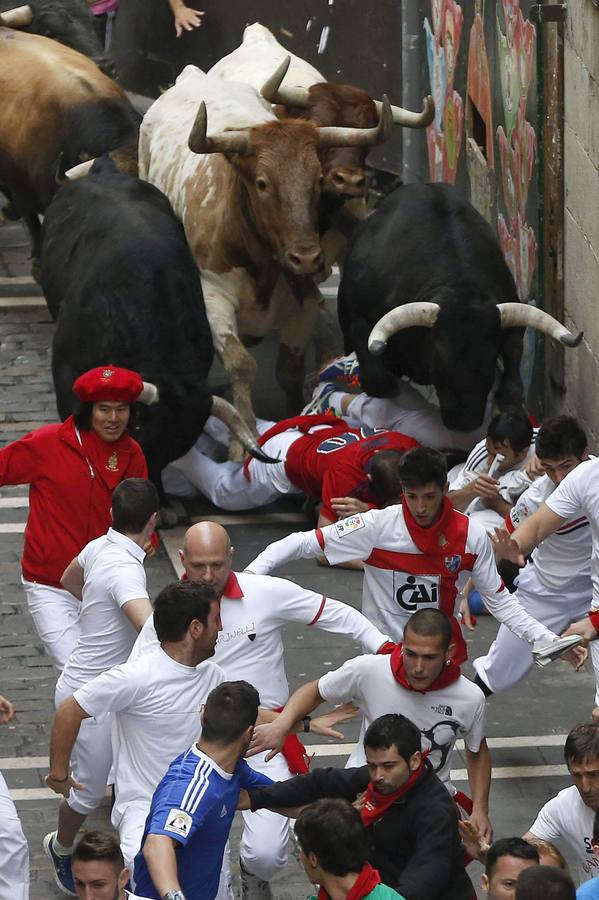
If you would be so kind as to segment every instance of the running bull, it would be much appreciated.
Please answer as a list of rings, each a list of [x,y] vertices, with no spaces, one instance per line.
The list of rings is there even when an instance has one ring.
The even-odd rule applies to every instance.
[[[268,462],[234,408],[220,397],[212,397],[206,387],[206,378],[213,359],[212,339],[203,303],[200,279],[181,226],[164,194],[152,186],[120,172],[113,161],[105,157],[94,163],[87,177],[64,184],[49,207],[44,220],[40,279],[49,305],[60,307],[53,343],[52,370],[59,414],[64,420],[73,410],[76,400],[71,389],[74,380],[85,370],[108,362],[140,372],[144,380],[155,387],[153,404],[139,407],[136,436],[147,458],[150,477],[162,493],[161,469],[193,447],[210,413],[225,421],[249,452]]]
[[[486,403],[495,381],[499,357],[504,365],[494,399],[501,410],[523,407],[523,387],[520,376],[524,329],[528,325],[570,347],[579,345],[583,333],[573,335],[553,317],[519,300],[516,287],[494,233],[482,216],[449,185],[412,184],[398,188],[379,205],[374,214],[357,228],[349,244],[338,300],[339,316],[347,351],[357,352],[362,388],[373,397],[389,397],[399,391],[399,377],[406,376],[418,384],[435,386],[444,425],[451,430],[472,431],[483,423]]]
[[[392,123],[388,100],[375,129],[322,127],[300,120],[277,120],[271,108],[252,86],[211,77],[188,65],[170,89],[161,95],[147,112],[140,131],[139,158],[140,176],[165,191],[185,228],[186,235],[200,272],[207,312],[217,352],[231,381],[235,406],[246,422],[255,428],[251,396],[256,364],[240,337],[261,338],[282,321],[278,371],[293,375],[297,384],[302,382],[304,354],[318,310],[319,295],[313,281],[324,265],[318,235],[318,206],[321,192],[322,172],[318,152],[333,146],[372,146],[388,138]]]
[[[91,58],[105,74],[114,77],[115,67],[111,57],[106,53],[95,29],[94,16],[85,0],[30,0],[29,4],[8,8],[7,0],[0,0],[0,25],[10,28],[23,29],[29,33],[51,38]]]
[[[43,213],[57,189],[57,172],[60,167],[69,168],[84,160],[111,151],[134,174],[137,169],[137,141],[140,119],[122,89],[85,56],[48,38],[0,27],[0,94],[2,98],[2,119],[0,125],[0,188],[10,198],[12,215],[24,218],[32,238],[32,254],[35,261],[39,254],[40,228],[39,214]]]
[[[245,28],[241,45],[217,62],[209,71],[209,75],[231,81],[246,82],[256,88],[266,100],[277,105],[282,116],[303,118],[321,126],[333,126],[371,128],[376,126],[382,103],[372,99],[366,91],[353,86],[327,82],[323,75],[305,60],[291,53],[279,43],[269,29],[258,22]],[[323,193],[335,197],[361,197],[366,190],[365,163],[368,147],[339,147],[322,148],[320,155],[324,178]],[[434,117],[434,104],[430,96],[424,99],[422,112],[412,112],[396,106],[391,107],[394,123],[409,128],[426,128]]]

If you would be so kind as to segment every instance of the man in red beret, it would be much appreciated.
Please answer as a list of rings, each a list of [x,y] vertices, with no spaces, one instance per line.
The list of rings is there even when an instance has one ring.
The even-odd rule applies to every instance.
[[[39,636],[56,666],[62,669],[78,638],[79,600],[61,587],[61,577],[68,564],[88,542],[107,532],[110,525],[111,494],[117,484],[129,477],[148,477],[146,461],[139,445],[127,432],[131,408],[136,401],[149,402],[156,399],[156,388],[144,383],[138,373],[108,365],[87,371],[74,382],[73,391],[79,402],[77,410],[62,423],[43,426],[0,450],[0,485],[29,484],[29,510],[22,561],[22,579],[29,609]]]

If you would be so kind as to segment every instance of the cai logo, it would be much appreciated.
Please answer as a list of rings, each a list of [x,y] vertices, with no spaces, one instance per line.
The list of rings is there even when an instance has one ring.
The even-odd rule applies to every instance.
[[[417,576],[411,575],[407,576],[403,573],[394,573],[394,588],[396,601],[400,607],[411,614],[423,606],[439,607],[439,577],[422,575]],[[397,583],[401,578],[401,583]]]

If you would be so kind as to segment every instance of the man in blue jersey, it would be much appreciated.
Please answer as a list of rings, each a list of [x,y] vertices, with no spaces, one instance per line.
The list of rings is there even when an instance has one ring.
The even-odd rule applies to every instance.
[[[223,682],[209,694],[202,712],[202,734],[197,743],[174,760],[155,791],[140,850],[135,859],[134,876],[136,894],[156,900],[213,900],[217,895],[223,854],[238,801],[240,788],[261,787],[272,783],[271,779],[253,770],[243,758],[249,746],[258,713],[259,693],[245,681]]]

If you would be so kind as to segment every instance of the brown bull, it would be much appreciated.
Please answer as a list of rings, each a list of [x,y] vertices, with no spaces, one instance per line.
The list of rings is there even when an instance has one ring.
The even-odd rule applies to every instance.
[[[236,84],[207,76],[192,67],[186,68],[176,83],[155,102],[143,120],[140,141],[140,175],[164,191],[183,222],[194,257],[200,269],[206,307],[216,349],[231,380],[235,404],[242,416],[253,425],[251,390],[256,365],[239,338],[260,338],[282,322],[280,338],[285,365],[279,365],[278,374],[285,368],[300,381],[304,357],[317,309],[317,294],[311,278],[323,266],[318,234],[318,210],[322,179],[319,152],[333,146],[371,146],[387,138],[392,125],[388,107],[376,129],[317,128],[313,123],[295,120],[277,120],[269,107],[248,84]],[[214,132],[206,135],[207,117]],[[205,101],[196,117],[199,99]]]
[[[122,167],[136,173],[136,143],[140,120],[122,89],[85,56],[50,39],[0,27],[0,95],[2,99],[2,117],[0,121],[0,187],[11,201],[10,215],[24,219],[31,233],[33,257],[39,254],[40,226],[38,215],[44,211],[57,189],[56,177],[59,166],[69,168],[84,160],[119,148]]]

